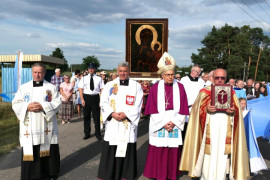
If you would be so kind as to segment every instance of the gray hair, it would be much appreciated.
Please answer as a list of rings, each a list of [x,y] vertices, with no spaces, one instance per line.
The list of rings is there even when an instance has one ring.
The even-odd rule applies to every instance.
[[[56,68],[55,71],[56,72],[60,71],[60,69],[58,68]]]
[[[211,72],[210,70],[209,77],[213,77],[214,71],[213,69]]]
[[[191,69],[191,71],[195,69],[196,68],[200,68],[201,70],[201,68],[198,64],[194,64]]]
[[[122,62],[118,64],[118,67],[128,67],[129,69],[129,63],[127,62]]]
[[[46,72],[46,69],[45,64],[41,63],[37,62],[39,63],[34,63],[32,66],[32,70],[33,68],[34,67],[42,67],[44,72]]]

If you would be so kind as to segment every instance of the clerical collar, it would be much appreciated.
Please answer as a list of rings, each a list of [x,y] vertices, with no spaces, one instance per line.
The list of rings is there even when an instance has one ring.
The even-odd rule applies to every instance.
[[[128,86],[129,84],[129,78],[125,80],[120,80],[120,85],[124,86]]]
[[[37,82],[39,81],[33,81],[33,87],[36,87],[43,86],[43,81]]]
[[[196,78],[191,77],[190,74],[188,76],[191,82],[192,81],[198,81],[198,77]]]
[[[172,83],[170,84],[165,82],[164,80],[164,84],[167,86],[172,86],[174,84]]]

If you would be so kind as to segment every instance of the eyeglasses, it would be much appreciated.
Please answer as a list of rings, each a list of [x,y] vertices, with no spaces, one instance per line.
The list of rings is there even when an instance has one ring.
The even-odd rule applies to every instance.
[[[176,79],[180,79],[180,77],[176,77]]]
[[[202,72],[194,70],[192,71],[194,71],[198,74],[200,74]]]
[[[218,79],[225,80],[225,77],[220,77],[218,76],[213,78],[216,80],[220,80]]]
[[[163,74],[166,76],[174,76],[174,74]]]

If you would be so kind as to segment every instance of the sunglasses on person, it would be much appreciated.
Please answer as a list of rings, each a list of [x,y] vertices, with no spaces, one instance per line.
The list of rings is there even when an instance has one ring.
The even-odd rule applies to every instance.
[[[222,77],[218,76],[213,78],[216,80],[220,80],[218,79],[225,80],[225,77]]]

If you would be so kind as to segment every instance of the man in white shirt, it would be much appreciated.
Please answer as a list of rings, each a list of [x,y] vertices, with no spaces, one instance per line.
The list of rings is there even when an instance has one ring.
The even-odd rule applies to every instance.
[[[85,140],[89,138],[90,138],[91,130],[91,112],[93,113],[93,117],[95,125],[95,135],[98,140],[102,140],[101,134],[100,131],[100,109],[99,105],[100,101],[100,97],[99,95],[101,92],[104,86],[104,84],[101,77],[95,75],[96,69],[96,65],[92,63],[90,63],[88,67],[88,75],[83,77],[82,78],[79,83],[78,88],[79,86],[80,97],[82,102],[82,106],[84,107],[83,111],[84,117],[84,132],[85,136],[82,138]]]
[[[142,104],[143,92],[140,84],[133,80],[129,79],[129,64],[126,62],[119,64],[117,70],[119,77],[114,80],[107,83],[101,95],[101,102],[100,102],[104,124],[105,124],[105,133],[100,162],[98,173],[98,179],[113,179],[117,180],[124,179],[135,179],[137,175],[137,157],[136,146],[138,125],[140,118],[140,113]]]

